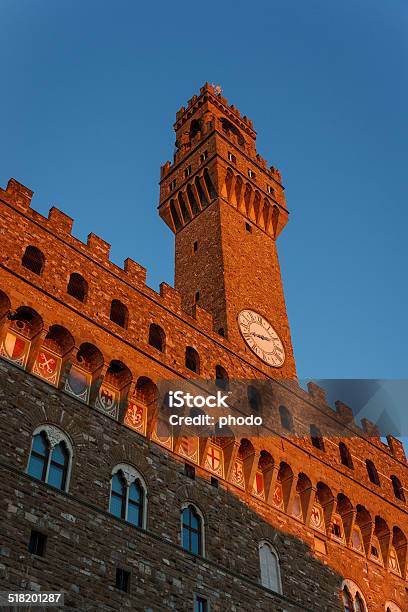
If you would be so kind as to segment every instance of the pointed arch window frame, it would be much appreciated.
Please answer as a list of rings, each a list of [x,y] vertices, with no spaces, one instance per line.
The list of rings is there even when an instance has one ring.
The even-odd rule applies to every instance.
[[[31,436],[31,444],[27,464],[26,473],[30,476],[53,487],[56,491],[68,492],[71,478],[73,459],[73,446],[67,434],[62,430],[54,425],[42,424],[35,429]],[[29,472],[32,456],[37,456],[37,452],[34,448],[35,437],[42,434],[46,439],[48,445],[47,454],[43,456],[44,460],[43,475],[41,479],[37,478]],[[48,482],[52,466],[63,467],[63,476],[62,487],[57,487]],[[54,451],[62,442],[64,444],[68,457],[67,465],[59,464],[53,457]]]
[[[136,468],[128,464],[121,463],[114,466],[111,473],[110,483],[109,504],[109,511],[112,515],[125,521],[129,524],[140,529],[146,530],[147,525],[148,492],[145,480]],[[125,498],[123,503],[125,512],[124,511],[125,516],[119,516],[111,511],[112,489],[113,478],[120,473],[126,487],[125,494]],[[138,504],[141,515],[141,519],[138,524],[129,520],[129,505],[135,505],[130,498],[130,491],[133,484],[136,483],[139,485],[141,491],[142,499],[140,504]]]

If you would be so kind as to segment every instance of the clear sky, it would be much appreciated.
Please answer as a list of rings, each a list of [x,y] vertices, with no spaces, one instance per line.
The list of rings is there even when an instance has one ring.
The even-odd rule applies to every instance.
[[[93,231],[112,244],[112,260],[120,264],[129,256],[148,268],[148,283],[156,289],[162,280],[173,283],[173,236],[157,216],[159,167],[172,156],[175,137],[172,128],[176,111],[207,81],[222,85],[225,97],[253,120],[258,134],[258,152],[282,171],[291,219],[278,241],[299,376],[317,378],[407,378],[407,325],[408,125],[408,5],[406,0],[287,0],[203,2],[139,2],[135,0],[1,0],[0,5],[1,128],[0,182],[3,187],[11,175],[35,191],[33,206],[45,215],[53,204],[75,218],[74,233],[83,240]]]

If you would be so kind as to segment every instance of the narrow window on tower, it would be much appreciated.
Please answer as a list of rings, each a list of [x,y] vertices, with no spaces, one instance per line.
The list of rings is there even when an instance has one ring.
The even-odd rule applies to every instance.
[[[195,303],[197,304],[199,302],[200,298],[200,294],[201,293],[197,292],[195,294]]]
[[[207,160],[208,156],[208,152],[206,149],[202,154],[201,152],[200,159],[200,163],[202,163]]]
[[[236,158],[234,154],[230,152],[228,152],[228,160],[233,163],[236,163]]]
[[[176,187],[177,183],[176,179],[173,179],[170,184],[169,188],[170,192],[174,190]]]
[[[251,227],[250,223],[246,222],[245,224],[245,228],[248,233],[252,233],[252,225]]]
[[[115,584],[116,588],[124,592],[129,592],[130,580],[130,572],[127,571],[121,568],[117,568],[116,571],[116,579]]]
[[[44,556],[47,537],[46,535],[40,532],[35,530],[31,530],[30,538],[28,546],[28,551],[32,554],[39,556]]]
[[[267,185],[267,192],[272,195],[275,195],[275,190],[269,185]]]
[[[193,253],[196,253],[198,249],[198,241],[196,241],[198,240],[194,241],[193,246]]]
[[[256,176],[253,170],[249,169],[248,170],[248,177],[254,179],[255,181]]]
[[[187,168],[186,166],[184,173],[185,177],[186,178],[191,175],[192,170],[192,166],[190,164]]]

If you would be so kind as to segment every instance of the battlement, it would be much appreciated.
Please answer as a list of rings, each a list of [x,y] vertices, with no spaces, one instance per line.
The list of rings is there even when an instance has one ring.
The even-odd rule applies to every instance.
[[[54,206],[50,210],[47,218],[31,208],[33,191],[12,178],[9,181],[5,190],[0,188],[0,199],[17,212],[21,213],[44,230],[59,240],[59,245],[62,250],[68,249],[67,253],[72,260],[72,267],[80,269],[80,258],[81,254],[96,265],[101,265],[114,276],[114,282],[120,281],[144,293],[167,308],[172,310],[180,316],[194,322],[196,326],[206,333],[213,333],[212,315],[201,308],[197,308],[194,312],[184,312],[181,306],[181,297],[179,292],[165,283],[161,284],[159,293],[146,285],[146,269],[131,258],[126,258],[122,268],[109,260],[110,244],[102,238],[91,232],[88,236],[86,244],[72,234],[74,220],[65,213]],[[22,250],[16,242],[15,247],[17,251]],[[74,261],[77,253],[78,261]]]
[[[173,126],[177,129],[205,102],[209,100],[216,106],[220,107],[230,119],[236,121],[238,125],[254,138],[256,138],[256,133],[253,128],[253,122],[245,114],[241,119],[241,113],[233,104],[229,104],[227,99],[221,95],[221,90],[207,82],[200,88],[200,95],[194,95],[188,100],[187,107],[182,106],[176,114],[176,122]]]
[[[173,162],[167,161],[161,166],[160,175],[162,180],[170,175],[182,163],[186,153],[197,147],[203,142],[215,131],[221,134],[228,133],[228,139],[238,149],[245,151],[255,165],[269,175],[271,179],[282,187],[281,173],[273,166],[268,167],[268,163],[256,150],[256,133],[253,128],[253,123],[245,114],[242,118],[238,108],[228,102],[221,94],[221,89],[206,83],[200,90],[200,94],[192,97],[188,102],[186,107],[182,107],[177,111],[174,126],[177,138]],[[191,127],[193,122],[198,120],[200,124],[199,129],[195,130],[193,136]]]

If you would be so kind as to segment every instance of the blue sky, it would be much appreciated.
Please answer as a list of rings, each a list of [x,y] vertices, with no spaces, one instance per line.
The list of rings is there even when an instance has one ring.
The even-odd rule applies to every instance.
[[[75,218],[74,233],[84,241],[91,230],[112,244],[112,259],[120,264],[129,256],[148,268],[148,283],[156,289],[162,280],[173,283],[173,236],[157,216],[159,168],[172,155],[174,139],[172,127],[176,112],[206,81],[220,83],[228,100],[253,119],[258,135],[258,152],[282,171],[291,219],[278,241],[299,376],[317,378],[407,378],[408,313],[407,252],[407,212],[408,4],[403,0],[294,1],[141,3],[129,0],[103,1],[2,0],[0,12],[3,33],[0,40],[1,94],[0,183],[4,186],[11,175],[36,191],[32,206],[44,214],[55,204]]]

